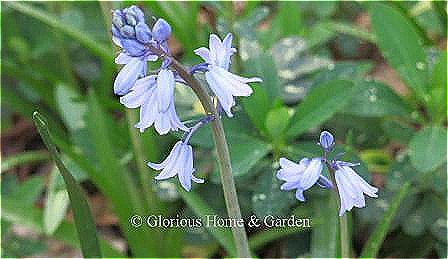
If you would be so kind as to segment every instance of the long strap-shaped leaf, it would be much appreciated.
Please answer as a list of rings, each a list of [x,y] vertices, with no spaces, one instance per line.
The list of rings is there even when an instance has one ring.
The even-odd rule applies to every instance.
[[[187,203],[197,216],[201,217],[201,220],[204,224],[207,220],[205,215],[216,215],[216,212],[205,203],[196,193],[192,192],[186,192],[181,188],[177,188],[182,197],[185,202]],[[220,228],[212,226],[208,226],[207,229],[212,236],[216,238],[216,239],[224,248],[229,254],[233,258],[236,254],[236,248],[232,238],[232,233],[230,228]]]
[[[96,233],[96,227],[88,204],[85,195],[71,174],[64,165],[54,143],[52,142],[45,118],[36,111],[33,114],[33,120],[52,158],[55,162],[64,180],[68,192],[71,205],[73,212],[74,220],[81,246],[81,249],[84,257],[89,258],[96,258],[101,257],[101,253]]]
[[[100,57],[104,60],[112,60],[112,49],[109,48],[99,43],[97,39],[92,38],[86,34],[81,32],[75,28],[67,24],[66,24],[50,14],[35,8],[30,5],[16,2],[11,2],[7,5],[19,12],[34,18],[38,20],[64,34],[70,37],[92,51],[95,54]]]
[[[406,182],[400,189],[398,194],[394,197],[388,209],[385,213],[383,217],[376,227],[374,231],[371,235],[361,254],[360,258],[372,258],[376,257],[376,255],[382,244],[385,238],[390,225],[400,205],[402,200],[406,195],[410,187],[410,182]]]

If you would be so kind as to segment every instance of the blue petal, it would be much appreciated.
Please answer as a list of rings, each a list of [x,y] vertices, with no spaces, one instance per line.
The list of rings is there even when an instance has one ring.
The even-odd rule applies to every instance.
[[[129,91],[132,87],[137,79],[144,65],[144,62],[137,58],[134,58],[121,69],[115,80],[114,85],[114,93],[118,95],[123,95],[129,92]]]
[[[212,62],[210,58],[210,53],[209,49],[208,49],[204,47],[201,47],[195,50],[194,51],[195,54],[200,56],[204,61],[211,64]]]
[[[122,48],[126,51],[128,55],[135,57],[140,57],[145,54],[146,49],[144,45],[141,43],[133,39],[122,39],[121,42]]]
[[[152,92],[150,88],[154,87],[155,85],[155,76],[150,76],[137,80],[132,91],[120,98],[120,102],[128,108],[136,108],[140,106],[146,101],[148,100],[149,96]]]
[[[211,61],[210,63],[214,65],[219,66],[218,56],[221,51],[222,45],[221,41],[218,36],[214,34],[210,34],[209,41],[210,60]]]
[[[158,73],[157,80],[157,92],[158,104],[159,112],[165,112],[169,107],[173,98],[174,92],[175,82],[173,72],[167,69],[163,69]]]
[[[302,202],[306,201],[305,200],[304,196],[303,195],[303,190],[298,188],[296,191],[295,195],[296,199]]]
[[[191,146],[187,145],[184,145],[182,155],[179,159],[179,172],[178,177],[180,182],[182,186],[186,191],[190,191],[191,189],[191,178],[192,172],[190,168],[191,166],[191,169],[193,164],[192,155],[192,150]]]
[[[179,150],[182,143],[181,141],[178,141],[174,146],[171,151],[167,158],[161,163],[160,164],[149,162],[148,161],[147,165],[155,170],[160,170],[166,167],[173,159],[173,157],[177,156]]]
[[[163,19],[159,18],[155,24],[154,25],[152,30],[152,34],[154,39],[159,42],[166,41],[169,37],[171,33],[171,28],[169,24]]]
[[[129,63],[133,58],[134,60],[134,57],[132,57],[127,54],[123,52],[120,52],[118,56],[114,60],[116,64],[125,64]]]
[[[231,108],[234,104],[234,99],[230,91],[227,91],[222,84],[218,81],[220,79],[217,79],[215,74],[210,71],[205,73],[206,80],[214,94],[216,95],[223,109],[226,113],[228,117],[233,117],[233,115],[231,111]]]
[[[137,40],[143,43],[148,44],[151,40],[152,39],[149,27],[143,22],[139,22],[135,27],[136,35]]]

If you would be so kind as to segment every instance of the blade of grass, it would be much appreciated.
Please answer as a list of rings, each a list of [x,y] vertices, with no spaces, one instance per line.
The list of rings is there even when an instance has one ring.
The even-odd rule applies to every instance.
[[[28,151],[30,152],[25,152],[3,158],[1,162],[1,173],[2,173],[9,170],[10,169],[23,164],[27,164],[28,163],[41,161],[50,159],[50,155],[45,151]]]
[[[64,180],[69,196],[76,228],[81,245],[81,249],[84,257],[101,257],[101,253],[96,233],[96,227],[88,204],[85,195],[69,171],[65,167],[57,150],[52,140],[45,120],[38,112],[34,112],[33,116],[33,120],[52,158],[55,162]]]
[[[360,258],[375,258],[387,234],[390,225],[397,211],[400,206],[402,200],[406,195],[410,189],[411,183],[407,182],[402,185],[399,191],[395,196],[392,201],[389,208],[385,213],[383,217],[377,225],[374,231],[371,235],[361,254]]]

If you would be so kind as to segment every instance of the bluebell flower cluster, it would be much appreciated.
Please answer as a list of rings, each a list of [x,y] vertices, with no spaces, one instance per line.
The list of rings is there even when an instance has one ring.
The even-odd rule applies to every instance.
[[[365,207],[365,203],[364,194],[373,197],[377,197],[377,188],[370,185],[350,167],[360,165],[348,162],[340,161],[334,159],[328,160],[328,154],[332,149],[334,145],[334,138],[332,134],[324,130],[320,136],[319,144],[322,148],[325,156],[316,158],[303,158],[298,164],[283,157],[279,159],[280,167],[276,175],[279,180],[286,181],[280,186],[281,190],[289,190],[296,189],[296,199],[303,202],[305,201],[303,192],[309,189],[316,184],[322,188],[329,189],[333,189],[333,183],[322,174],[324,165],[328,165],[330,169],[330,174],[334,172],[334,176],[340,200],[340,205],[339,216],[343,215],[345,211],[349,211],[354,207],[360,208]]]
[[[151,29],[146,23],[144,15],[141,9],[135,6],[112,11],[112,40],[121,50],[115,59],[115,63],[123,65],[114,82],[114,93],[121,96],[120,101],[126,108],[140,108],[140,121],[134,126],[142,132],[146,129],[154,125],[156,131],[161,135],[166,134],[171,131],[184,131],[186,137],[175,145],[168,157],[160,164],[148,163],[148,166],[162,172],[154,178],[160,181],[177,175],[182,186],[188,192],[191,188],[191,181],[202,184],[204,180],[194,177],[193,156],[192,147],[187,143],[191,136],[199,127],[213,119],[213,116],[207,116],[201,119],[193,126],[189,128],[182,123],[176,113],[174,102],[174,92],[177,81],[185,86],[186,82],[170,69],[172,60],[167,41],[172,31],[171,27],[164,19],[157,19]],[[190,71],[191,74],[204,72],[209,87],[218,100],[218,106],[224,110],[228,117],[232,117],[231,109],[235,104],[235,96],[249,96],[253,91],[247,83],[262,81],[258,78],[246,78],[238,76],[228,71],[232,56],[237,50],[231,46],[232,34],[228,33],[222,42],[214,33],[210,35],[209,49],[203,47],[193,51],[204,59],[205,63],[194,65]],[[160,58],[163,59],[160,67],[155,74],[147,74],[147,62],[156,61]]]

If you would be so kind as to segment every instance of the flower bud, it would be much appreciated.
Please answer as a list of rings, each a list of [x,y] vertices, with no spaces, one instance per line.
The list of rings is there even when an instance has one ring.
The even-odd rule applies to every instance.
[[[112,15],[112,24],[118,28],[119,29],[124,26],[124,24],[121,13],[119,10],[114,10],[114,11]]]
[[[126,22],[128,25],[135,26],[137,24],[137,20],[135,16],[132,13],[128,12],[125,15]]]
[[[131,38],[135,36],[135,32],[134,28],[129,25],[127,25],[123,26],[120,30],[121,34],[125,37]]]
[[[146,44],[150,42],[152,38],[149,27],[144,23],[142,21],[135,26],[135,31],[137,40],[141,42]]]
[[[334,144],[334,138],[331,133],[327,132],[328,131],[323,131],[320,136],[320,141],[319,143],[323,149],[327,152],[331,151],[332,148]]]
[[[155,40],[159,42],[161,42],[167,40],[171,33],[171,28],[169,24],[163,19],[159,18],[157,21],[154,25],[152,30],[152,34]]]

